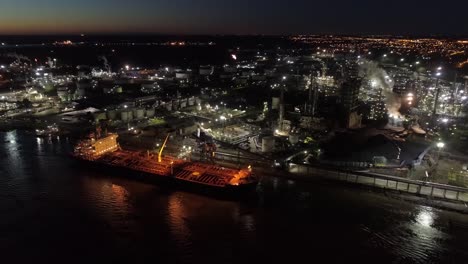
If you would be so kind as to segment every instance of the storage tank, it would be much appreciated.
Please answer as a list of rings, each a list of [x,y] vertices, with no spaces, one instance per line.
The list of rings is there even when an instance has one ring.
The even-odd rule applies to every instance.
[[[275,138],[271,136],[267,136],[269,137],[263,137],[262,140],[262,152],[264,153],[273,152],[275,148]]]
[[[299,135],[297,134],[290,134],[289,137],[289,142],[293,145],[297,144],[299,141]]]
[[[167,104],[165,105],[167,110],[170,111],[172,111],[172,102],[167,102],[169,103],[165,103]]]
[[[188,79],[189,77],[189,73],[185,72],[177,72],[175,75],[176,79]]]
[[[189,106],[193,106],[195,103],[195,98],[194,97],[190,97],[188,100],[188,104]]]
[[[155,109],[151,108],[152,109],[147,109],[146,112],[146,117],[151,118],[155,116]]]
[[[126,111],[122,111],[121,114],[121,120],[125,122],[128,122],[129,120],[128,113],[130,113]]]
[[[214,70],[215,69],[211,66],[201,66],[199,70],[199,74],[205,76],[212,75]]]
[[[196,97],[195,98],[195,103],[196,105],[200,105],[202,101],[201,100],[200,98]]]
[[[172,108],[175,112],[176,111],[179,109],[179,100],[173,100],[172,103]]]
[[[117,112],[115,110],[111,110],[107,112],[107,118],[111,120],[116,120],[117,116]]]
[[[141,108],[136,109],[134,111],[134,115],[135,119],[143,119],[145,115],[145,110]]]
[[[185,108],[187,105],[186,100],[184,100],[180,102],[180,106],[181,108]]]
[[[272,109],[274,110],[279,109],[280,98],[278,97],[272,97]]]
[[[134,119],[133,111],[128,111],[128,120],[131,121]]]

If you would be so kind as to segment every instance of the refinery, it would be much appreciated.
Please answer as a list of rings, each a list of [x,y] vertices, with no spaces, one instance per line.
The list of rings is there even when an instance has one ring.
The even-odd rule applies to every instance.
[[[459,39],[317,36],[302,35],[272,40],[257,39],[253,43],[240,45],[219,39],[186,40],[178,38],[147,42],[127,42],[118,40],[99,42],[82,38],[24,45],[15,43],[2,43],[0,57],[0,123],[3,130],[23,130],[44,138],[70,137],[77,145],[73,156],[86,160],[212,186],[232,186],[253,182],[252,169],[269,173],[298,173],[298,166],[328,168],[400,177],[405,179],[464,187],[468,186],[467,156],[468,128],[465,121],[468,113],[468,66],[466,62],[467,39]],[[129,57],[129,49],[145,50],[159,47],[173,53],[175,57],[152,63]],[[214,49],[224,55],[188,60],[179,54],[186,48]],[[89,61],[77,63],[59,55],[63,49],[88,50]],[[41,54],[26,56],[32,47],[41,49]]]

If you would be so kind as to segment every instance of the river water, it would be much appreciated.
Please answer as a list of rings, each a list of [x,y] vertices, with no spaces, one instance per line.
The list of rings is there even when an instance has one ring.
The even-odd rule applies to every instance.
[[[115,177],[110,173],[100,172],[83,166],[66,156],[70,149],[68,138],[41,139],[15,131],[0,134],[0,259],[4,263],[193,263],[460,263],[468,263],[468,216],[396,200],[381,194],[320,181],[300,182],[264,176],[256,196],[246,200],[224,200]]]

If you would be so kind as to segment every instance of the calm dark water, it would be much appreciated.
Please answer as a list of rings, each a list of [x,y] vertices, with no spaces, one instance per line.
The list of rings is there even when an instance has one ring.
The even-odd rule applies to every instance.
[[[71,146],[66,138],[54,139],[40,139],[17,132],[9,132],[0,134],[0,261],[6,263],[255,263],[468,263],[468,216],[398,201],[381,195],[320,182],[303,183],[272,178],[264,179],[258,197],[247,201],[227,201],[117,178],[85,168],[65,156]]]

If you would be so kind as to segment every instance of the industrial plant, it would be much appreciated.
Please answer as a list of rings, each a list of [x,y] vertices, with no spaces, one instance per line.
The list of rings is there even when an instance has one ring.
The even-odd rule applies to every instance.
[[[54,54],[33,58],[18,53],[18,47],[7,43],[1,48],[7,51],[0,58],[0,121],[4,130],[22,129],[43,137],[67,136],[86,139],[88,150],[81,146],[80,156],[88,160],[98,159],[119,166],[166,175],[168,168],[183,161],[191,165],[177,166],[177,171],[215,171],[222,166],[230,176],[238,174],[226,170],[250,167],[273,172],[296,173],[298,166],[305,166],[353,171],[461,186],[468,186],[466,150],[468,128],[464,125],[467,113],[468,80],[465,62],[455,55],[468,46],[466,42],[458,40],[444,42],[451,51],[441,50],[439,40],[424,39],[414,45],[414,41],[405,39],[363,38],[297,36],[288,38],[287,43],[256,47],[229,47],[222,62],[140,64],[120,61],[119,49],[136,43],[92,43],[67,40],[46,44],[52,49],[85,47],[95,45],[102,47],[93,64],[70,64]],[[217,46],[215,42],[189,42],[176,39],[160,43],[137,43],[137,45],[178,47],[183,46]],[[164,155],[159,151],[165,146]]]

